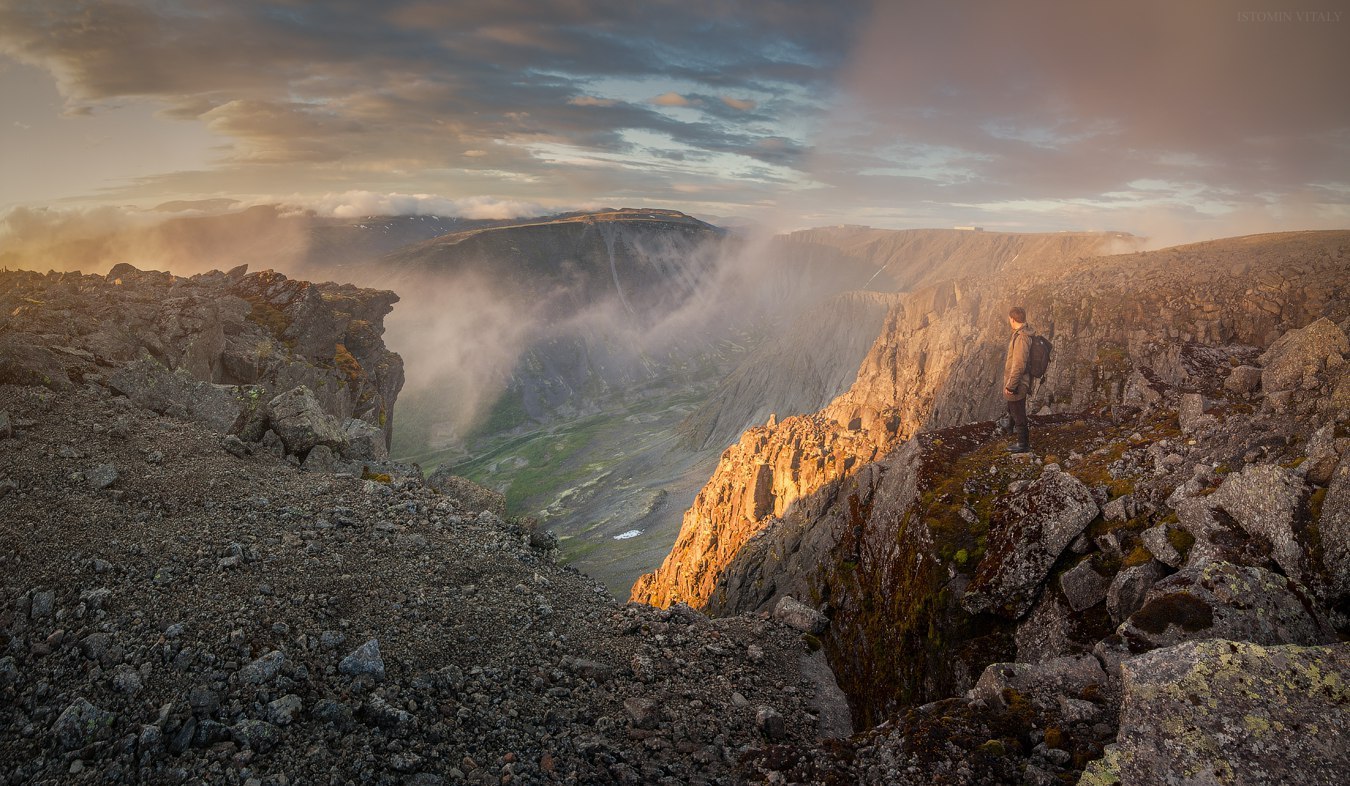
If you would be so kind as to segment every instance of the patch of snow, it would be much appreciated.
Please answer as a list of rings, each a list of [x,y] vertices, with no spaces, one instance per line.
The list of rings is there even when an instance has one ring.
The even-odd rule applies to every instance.
[[[633,529],[635,530],[630,530],[617,535],[613,536],[613,540],[624,540],[632,538],[642,534],[641,530]]]

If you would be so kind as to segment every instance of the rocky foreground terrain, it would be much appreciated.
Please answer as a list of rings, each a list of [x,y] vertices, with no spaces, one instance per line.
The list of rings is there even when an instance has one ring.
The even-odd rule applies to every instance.
[[[323,308],[353,301],[389,304],[389,293],[332,288],[239,271],[185,279],[122,268],[104,277],[6,272],[1,291],[9,321],[0,343],[0,783],[119,783],[731,783],[747,751],[769,744],[848,732],[848,716],[821,654],[807,651],[799,630],[768,614],[713,621],[690,609],[622,605],[593,581],[554,562],[556,541],[522,520],[506,520],[501,496],[460,478],[388,462],[362,415],[365,376],[349,378],[356,396],[324,398],[303,385],[280,391],[270,388],[286,369],[318,386],[334,370],[295,333],[265,310],[263,324],[230,295],[271,282],[278,303],[295,294],[322,318],[355,315]],[[217,361],[245,341],[264,343],[281,361],[245,383]],[[219,353],[192,350],[220,329]],[[377,340],[360,357],[390,359]],[[108,335],[126,342],[117,352],[101,349]]]

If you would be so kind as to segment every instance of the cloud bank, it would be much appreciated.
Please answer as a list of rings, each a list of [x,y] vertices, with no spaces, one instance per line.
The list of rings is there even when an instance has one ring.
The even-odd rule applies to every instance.
[[[454,203],[485,193],[506,204],[664,204],[695,212],[759,218],[787,226],[848,222],[900,227],[959,223],[1023,229],[1193,227],[1215,232],[1347,225],[1350,220],[1350,106],[1343,82],[1350,69],[1350,12],[1324,0],[1246,9],[1227,0],[1119,3],[855,2],[619,2],[615,0],[507,0],[489,4],[393,0],[384,3],[156,2],[149,0],[0,0],[0,55],[46,72],[59,87],[67,114],[113,114],[128,106],[157,106],[160,124],[187,124],[220,141],[198,168],[152,171],[99,196],[127,201],[293,194],[391,193],[440,195]],[[6,148],[16,156],[55,155],[31,132]]]

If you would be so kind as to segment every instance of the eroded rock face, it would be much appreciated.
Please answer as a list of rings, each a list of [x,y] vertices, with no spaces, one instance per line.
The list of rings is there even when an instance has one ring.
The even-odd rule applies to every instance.
[[[1178,783],[1271,786],[1294,783],[1321,786],[1341,784],[1350,765],[1350,650],[1342,645],[1319,647],[1282,646],[1276,647],[1214,639],[1157,650],[1123,662],[1123,698],[1117,751],[1100,769],[1099,778],[1118,776],[1121,786],[1154,784],[1166,773]]]
[[[1046,472],[1026,489],[1008,500],[990,530],[988,551],[979,565],[962,602],[962,606],[971,613],[994,613],[1012,619],[1020,618],[1030,609],[1050,568],[1069,544],[1099,512],[1095,499],[1086,486],[1069,474],[1048,468]]]
[[[1261,568],[1221,562],[1186,569],[1153,584],[1144,603],[1119,629],[1119,633],[1133,652],[1171,646],[1191,639],[1222,638],[1268,645],[1294,644],[1309,645],[1335,641],[1335,633],[1323,615],[1317,611],[1307,588],[1283,576]]]

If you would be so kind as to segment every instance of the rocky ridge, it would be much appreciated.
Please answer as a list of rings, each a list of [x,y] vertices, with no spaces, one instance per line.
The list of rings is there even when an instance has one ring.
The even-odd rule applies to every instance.
[[[112,389],[145,408],[192,419],[254,442],[261,440],[269,424],[269,405],[279,395],[303,386],[321,413],[372,446],[356,458],[374,458],[371,449],[387,455],[394,405],[404,380],[402,358],[385,347],[383,320],[399,299],[393,292],[294,280],[271,270],[248,274],[246,266],[185,277],[118,264],[106,276],[20,271],[0,273],[0,384],[38,385],[64,391],[81,385]],[[313,444],[287,450],[303,461]],[[347,448],[345,437],[328,446]]]
[[[1343,565],[1337,543],[1347,501],[1338,479],[1347,461],[1346,234],[1303,233],[1228,241],[1070,264],[1062,277],[1028,292],[1011,280],[940,286],[895,308],[852,389],[820,413],[750,430],[731,450],[688,514],[679,540],[662,570],[635,585],[634,598],[663,603],[683,600],[721,614],[773,607],[786,596],[798,598],[831,619],[821,642],[851,700],[858,727],[873,729],[834,752],[800,747],[767,752],[755,761],[760,777],[791,782],[1045,783],[1076,779],[1091,761],[1085,783],[1148,783],[1145,773],[1209,768],[1221,783],[1269,783],[1344,768],[1343,751],[1297,745],[1247,781],[1237,762],[1270,742],[1242,742],[1223,730],[1232,720],[1289,728],[1269,707],[1240,709],[1242,689],[1213,680],[1212,711],[1186,721],[1201,728],[1179,764],[1157,759],[1139,735],[1164,720],[1133,693],[1188,657],[1187,643],[1215,637],[1243,645],[1296,648],[1265,673],[1306,693],[1298,723],[1320,714],[1344,728],[1343,664],[1325,650],[1296,650],[1337,643],[1346,629]],[[1033,398],[1036,459],[1007,459],[990,423],[1006,332],[1001,313],[1008,302],[1026,301],[1035,325],[1057,342],[1051,374]],[[1290,672],[1308,661],[1335,675],[1330,693]],[[1121,682],[1131,663],[1146,677]]]

